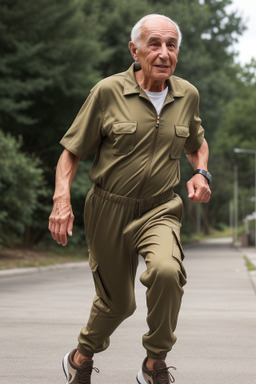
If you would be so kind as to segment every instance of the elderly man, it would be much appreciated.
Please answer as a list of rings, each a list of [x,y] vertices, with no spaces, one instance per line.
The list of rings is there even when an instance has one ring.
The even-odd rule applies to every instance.
[[[207,169],[208,149],[198,112],[199,99],[197,90],[189,83],[173,75],[177,63],[181,35],[178,25],[163,15],[147,15],[134,26],[131,36],[130,50],[135,62],[127,71],[104,79],[94,87],[73,123],[61,141],[65,148],[59,160],[57,168],[53,210],[49,220],[49,228],[53,237],[59,244],[67,245],[67,234],[71,237],[74,218],[70,201],[70,188],[80,159],[86,159],[91,152],[96,151],[94,163],[90,171],[90,176],[93,186],[86,199],[84,217],[86,237],[89,250],[89,262],[94,279],[96,292],[88,322],[79,335],[77,348],[63,358],[63,367],[69,384],[90,384],[93,367],[93,355],[106,349],[109,345],[110,336],[123,320],[135,311],[134,283],[139,254],[145,260],[145,270],[139,279],[147,289],[148,330],[143,337],[143,345],[147,355],[137,376],[138,383],[165,384],[175,381],[164,360],[176,341],[174,333],[177,322],[186,275],[182,261],[184,256],[180,240],[180,230],[182,214],[182,200],[173,190],[180,180],[179,161],[183,147],[194,172],[187,184],[188,196],[194,202],[208,202],[211,194],[209,184],[211,176]]]

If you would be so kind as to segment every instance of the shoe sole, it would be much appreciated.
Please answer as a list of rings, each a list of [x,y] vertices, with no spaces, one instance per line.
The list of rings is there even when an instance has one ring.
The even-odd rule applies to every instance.
[[[67,365],[69,353],[67,353],[63,359],[62,362],[62,366],[64,373],[66,377],[66,384],[69,384],[69,380],[68,365]]]
[[[136,378],[138,383],[141,384],[148,384],[145,380],[143,375],[142,370],[140,370]]]

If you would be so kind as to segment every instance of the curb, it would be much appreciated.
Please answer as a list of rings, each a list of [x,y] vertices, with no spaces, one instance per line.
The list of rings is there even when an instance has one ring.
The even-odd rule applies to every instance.
[[[242,257],[247,257],[247,258],[256,268],[256,248],[253,252],[252,249],[250,249],[244,248],[239,245],[237,248],[237,250],[241,253]],[[248,271],[248,274],[250,278],[253,288],[256,295],[256,270],[252,270],[254,271]]]
[[[241,253],[243,257],[247,257],[254,266],[256,267],[256,248],[255,251],[253,251],[250,249],[244,248],[240,246],[236,246],[236,249]]]

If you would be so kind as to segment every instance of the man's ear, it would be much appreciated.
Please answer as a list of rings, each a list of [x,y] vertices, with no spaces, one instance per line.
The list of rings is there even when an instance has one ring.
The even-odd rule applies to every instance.
[[[133,42],[131,41],[130,40],[129,45],[130,51],[135,61],[138,61],[137,48]]]

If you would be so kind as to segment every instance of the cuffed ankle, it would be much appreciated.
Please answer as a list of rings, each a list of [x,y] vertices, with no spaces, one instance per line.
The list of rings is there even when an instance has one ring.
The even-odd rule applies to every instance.
[[[159,360],[165,360],[167,355],[167,353],[163,353],[157,354],[150,352],[152,351],[147,351],[147,357],[152,359]]]
[[[90,352],[85,349],[79,344],[78,343],[77,349],[81,354],[87,357],[93,358],[94,354],[95,353]]]

